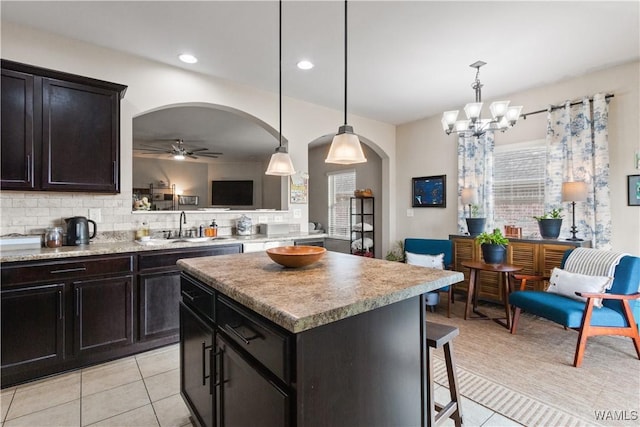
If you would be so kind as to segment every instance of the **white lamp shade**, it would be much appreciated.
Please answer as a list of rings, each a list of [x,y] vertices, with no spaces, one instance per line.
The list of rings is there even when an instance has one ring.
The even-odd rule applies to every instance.
[[[443,113],[442,122],[444,127],[445,123],[448,127],[444,129],[451,129],[455,122],[456,122],[459,112],[459,110],[454,110],[450,111],[446,111]]]
[[[562,201],[571,201],[569,202],[585,201],[587,200],[588,192],[587,184],[584,182],[563,182],[562,187]]]
[[[356,134],[352,133],[350,126],[341,126],[338,133],[334,137],[331,144],[327,158],[325,160],[326,163],[342,164],[350,164],[363,163],[367,161],[364,155],[360,141]]]
[[[462,188],[461,193],[461,203],[464,205],[470,205],[477,204],[478,200],[477,193],[475,188],[470,187],[468,188]]]
[[[271,157],[268,167],[265,173],[266,175],[287,176],[295,174],[295,171],[293,166],[292,161],[289,155],[283,147],[278,147],[275,152]]]
[[[456,132],[463,132],[469,130],[469,126],[470,120],[459,120],[455,122],[455,128]]]
[[[495,120],[500,121],[501,119],[507,112],[510,101],[494,101],[490,106],[490,111],[492,115],[492,116]]]
[[[519,118],[523,107],[521,106],[512,106],[507,109],[506,116],[505,116],[507,120],[511,126],[515,125]]]
[[[475,103],[469,103],[465,105],[464,110],[468,119],[473,120],[477,120],[480,116],[483,104],[482,102],[477,102]]]

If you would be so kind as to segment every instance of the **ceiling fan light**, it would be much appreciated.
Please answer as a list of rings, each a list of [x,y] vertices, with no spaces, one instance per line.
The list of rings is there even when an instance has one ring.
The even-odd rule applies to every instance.
[[[465,105],[464,110],[466,114],[467,118],[473,121],[477,120],[480,116],[483,104],[482,102],[475,102],[473,103],[469,103]]]
[[[181,153],[177,153],[179,154],[174,154],[174,157],[173,155],[174,160],[184,160],[185,158],[185,156]]]
[[[347,125],[339,126],[339,131],[334,137],[331,144],[327,158],[325,160],[326,163],[342,164],[350,164],[363,163],[367,161],[364,155],[360,141],[357,135],[353,133],[353,128]]]
[[[508,108],[510,101],[494,101],[490,106],[490,111],[494,120],[499,121],[504,117],[508,109]]]
[[[294,169],[292,161],[285,147],[279,146],[271,157],[268,167],[265,173],[266,175],[287,176],[293,175],[296,173]]]

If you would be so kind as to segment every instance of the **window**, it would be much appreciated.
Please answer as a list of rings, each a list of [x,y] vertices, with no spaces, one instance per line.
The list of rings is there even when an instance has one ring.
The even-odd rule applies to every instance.
[[[356,174],[354,169],[349,171],[342,171],[328,174],[328,233],[330,237],[349,238],[349,217],[350,197],[352,197],[356,188]]]
[[[546,159],[546,145],[545,140],[537,140],[532,142],[496,146],[494,153],[494,174],[493,189],[494,195],[495,223],[500,224],[514,225],[522,228],[523,236],[530,236],[538,233],[537,223],[531,218],[535,215],[540,215],[544,210],[544,202]]]

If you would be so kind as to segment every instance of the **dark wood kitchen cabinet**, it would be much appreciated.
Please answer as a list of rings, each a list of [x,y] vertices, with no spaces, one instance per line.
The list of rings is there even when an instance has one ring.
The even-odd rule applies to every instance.
[[[122,277],[102,278],[73,282],[75,315],[74,328],[74,354],[79,355],[90,354],[133,344],[133,310],[132,275],[127,275]]]
[[[2,170],[0,174],[0,187],[4,190],[77,191],[103,193],[118,193],[120,189],[120,102],[127,86],[9,61],[2,59],[2,89],[1,140]]]
[[[84,257],[61,261],[11,263],[2,265],[2,311],[1,315],[2,332],[1,375],[4,386],[117,356],[122,347],[129,346],[133,343],[132,289],[134,257],[130,255]]]
[[[289,391],[290,380],[289,365],[290,338],[279,327],[249,312],[189,277],[182,275],[182,300],[180,304],[181,394],[198,424],[203,427],[242,426],[253,425],[287,427],[292,424]]]
[[[38,369],[63,361],[65,356],[65,285],[61,283],[36,286],[19,287],[1,292],[1,313],[2,342],[1,351],[2,369],[17,371],[24,369]]]
[[[176,265],[177,259],[240,253],[243,245],[237,244],[213,246],[207,248],[162,250],[139,254],[138,270],[139,302],[138,312],[139,316],[139,337],[141,341],[163,338],[169,338],[176,342],[179,336],[179,313],[180,289],[180,270]]]

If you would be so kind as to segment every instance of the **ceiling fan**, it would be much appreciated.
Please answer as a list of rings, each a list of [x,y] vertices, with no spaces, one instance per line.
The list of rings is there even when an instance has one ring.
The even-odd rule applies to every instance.
[[[166,147],[159,147],[151,145],[141,144],[134,145],[134,150],[138,151],[141,154],[150,154],[167,153],[171,157],[177,160],[182,160],[187,157],[194,159],[200,158],[197,156],[212,158],[217,158],[224,153],[218,152],[208,152],[209,148],[199,147],[188,148],[184,143],[183,139],[176,138],[177,139],[166,140],[174,142],[170,144],[170,148]],[[162,140],[156,140],[156,142],[165,142]]]

